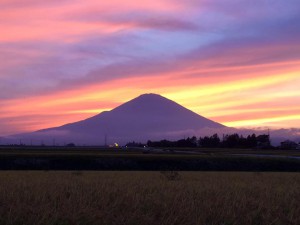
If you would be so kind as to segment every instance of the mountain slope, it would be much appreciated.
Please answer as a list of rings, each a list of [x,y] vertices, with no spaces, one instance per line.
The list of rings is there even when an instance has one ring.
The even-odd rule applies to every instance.
[[[224,128],[223,125],[203,117],[162,96],[154,94],[145,94],[125,103],[110,111],[101,113],[88,119],[54,128],[46,129],[25,135],[27,139],[30,137],[35,139],[39,138],[55,140],[57,143],[62,142],[76,142],[79,144],[104,144],[104,136],[108,137],[108,142],[119,142],[123,144],[129,141],[145,141],[149,139],[176,138],[182,138],[183,136],[194,135],[197,130],[205,128]]]

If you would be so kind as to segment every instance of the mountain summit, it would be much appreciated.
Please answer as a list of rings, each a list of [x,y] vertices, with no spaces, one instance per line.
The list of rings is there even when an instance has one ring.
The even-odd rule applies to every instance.
[[[155,94],[144,94],[112,110],[110,113],[122,119],[122,116],[125,121],[128,117],[132,117],[135,121],[133,122],[136,124],[142,125],[144,129],[147,127],[156,127],[157,131],[173,131],[185,129],[197,129],[205,127],[209,127],[213,128],[224,127],[224,126],[220,124],[205,118],[187,109],[175,102],[159,95]]]
[[[215,122],[199,115],[187,109],[173,101],[156,94],[144,94],[121,105],[110,111],[104,112],[90,118],[77,122],[68,124],[58,127],[41,130],[30,134],[25,134],[25,138],[44,140],[44,142],[55,139],[57,143],[72,142],[76,144],[100,144],[117,142],[123,144],[129,141],[147,141],[148,139],[155,140],[167,138],[181,138],[185,136],[196,135],[197,130],[204,128],[223,128],[223,125]]]

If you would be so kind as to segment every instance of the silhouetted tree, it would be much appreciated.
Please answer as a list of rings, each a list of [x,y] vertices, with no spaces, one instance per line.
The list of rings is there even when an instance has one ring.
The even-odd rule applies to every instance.
[[[247,136],[247,140],[246,144],[247,142],[247,147],[249,148],[253,148],[257,146],[257,142],[256,135],[254,134],[250,135]]]
[[[234,148],[236,148],[237,147],[239,143],[239,139],[240,139],[238,134],[237,133],[230,135],[226,135],[224,138],[223,143],[223,147]]]
[[[203,138],[200,137],[199,140],[199,146],[209,148],[215,148],[220,147],[220,142],[221,144],[220,137],[219,139],[218,134],[215,134],[210,137],[206,136]]]
[[[257,136],[257,147],[260,148],[269,148],[271,147],[269,135],[264,134],[262,135]]]

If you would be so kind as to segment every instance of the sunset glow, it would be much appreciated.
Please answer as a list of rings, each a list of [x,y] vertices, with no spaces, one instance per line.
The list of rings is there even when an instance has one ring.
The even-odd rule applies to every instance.
[[[81,0],[74,1],[62,0],[45,1],[37,0],[24,1],[18,0],[0,0],[0,28],[2,32],[0,38],[0,136],[58,126],[90,117],[104,111],[110,110],[123,103],[144,93],[155,93],[160,94],[176,102],[205,117],[231,127],[241,127],[300,128],[300,9],[296,0],[284,1],[262,1],[256,4],[249,0],[235,1],[181,1],[177,0],[145,1],[127,1],[115,0],[111,1]]]

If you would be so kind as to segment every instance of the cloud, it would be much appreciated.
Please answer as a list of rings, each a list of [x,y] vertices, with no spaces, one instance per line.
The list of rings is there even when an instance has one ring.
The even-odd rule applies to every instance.
[[[177,0],[166,0],[160,1],[146,0],[141,2],[112,0],[108,1],[75,1],[2,0],[0,4],[2,11],[0,29],[5,31],[0,38],[0,102],[6,102],[8,107],[25,99],[35,103],[30,108],[38,110],[43,97],[51,102],[64,97],[74,100],[75,96],[81,105],[86,96],[113,96],[111,89],[118,93],[127,93],[130,85],[130,96],[151,90],[160,91],[176,98],[191,107],[197,107],[199,113],[203,112],[222,118],[222,112],[225,102],[229,111],[232,106],[241,107],[241,96],[259,103],[266,96],[265,102],[278,100],[271,93],[283,94],[278,107],[285,107],[284,101],[290,101],[291,107],[295,105],[287,95],[297,95],[297,81],[293,76],[299,70],[300,52],[299,42],[300,38],[300,8],[297,0],[285,1],[254,1],[246,0],[240,1],[228,0],[224,1],[194,0],[181,1]],[[271,82],[255,87],[250,85],[244,90],[238,89],[238,83],[242,86],[264,76]],[[287,80],[274,83],[272,77],[276,78],[285,76]],[[124,95],[119,101],[127,100],[129,95]],[[4,115],[5,108],[1,107],[0,114]],[[95,85],[101,88],[96,95]],[[18,108],[20,114],[28,109],[24,109]],[[246,105],[244,110],[252,109]],[[231,91],[223,86],[232,87]],[[261,110],[266,108],[260,104]],[[294,103],[299,99],[295,96]],[[197,101],[202,96],[201,102]],[[66,93],[77,93],[72,95]]]
[[[45,6],[49,7],[50,6],[61,5],[65,3],[69,3],[73,1],[67,0],[53,0],[49,1],[33,0],[25,0],[27,1],[19,0],[1,0],[0,2],[0,6],[2,10],[5,9],[9,9],[24,8],[41,7],[41,6],[45,7]]]
[[[97,10],[93,9],[86,12],[78,11],[80,12],[73,12],[68,15],[65,15],[61,18],[68,20],[74,21],[78,21],[84,23],[106,23],[112,25],[122,25],[126,29],[130,30],[141,29],[149,29],[169,31],[196,31],[199,29],[198,25],[194,22],[187,19],[182,18],[178,18],[178,16],[173,14],[167,15],[163,12],[158,12],[142,11],[144,12],[137,11],[117,12],[119,13],[106,12],[102,10]]]
[[[212,67],[254,65],[280,61],[299,60],[299,29],[298,22],[300,18],[295,13],[295,7],[285,6],[282,13],[269,17],[271,12],[277,11],[283,5],[278,3],[273,5],[272,10],[258,16],[253,22],[253,17],[247,14],[255,15],[255,9],[266,8],[269,4],[257,5],[247,1],[240,3],[229,1],[227,3],[206,1],[188,1],[181,9],[184,16],[193,4],[199,4],[199,10],[205,10],[199,16],[192,13],[183,20],[179,13],[159,11],[159,7],[152,11],[132,9],[128,8],[121,12],[104,11],[108,5],[102,5],[102,11],[91,8],[84,10],[73,9],[65,15],[59,13],[60,23],[72,20],[87,23],[77,28],[88,26],[92,23],[101,22],[106,23],[108,27],[122,25],[125,29],[110,33],[92,32],[84,32],[79,35],[70,43],[42,40],[13,43],[2,43],[6,50],[3,55],[4,61],[0,66],[2,73],[1,83],[2,87],[1,98],[7,98],[46,93],[96,82],[104,82],[115,79],[128,77],[148,75],[154,73],[176,70],[195,65],[207,67],[207,63]],[[238,20],[229,19],[232,13],[243,6],[247,8],[246,16]],[[220,14],[220,22],[212,19],[215,15],[210,12],[225,12]],[[18,86],[15,92],[9,93],[10,86]],[[64,42],[64,37],[57,37]],[[147,32],[148,28],[155,32]],[[15,4],[21,2],[15,0]]]

